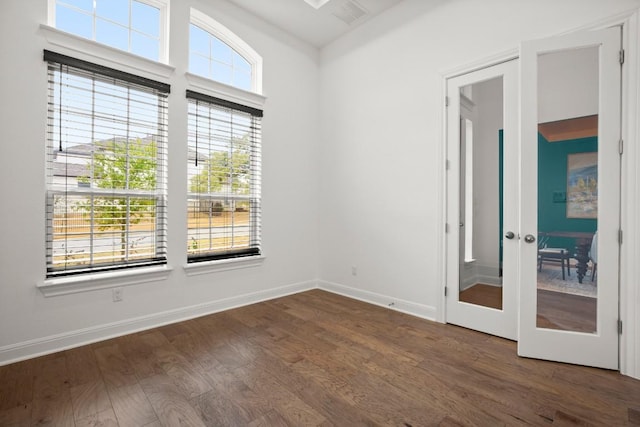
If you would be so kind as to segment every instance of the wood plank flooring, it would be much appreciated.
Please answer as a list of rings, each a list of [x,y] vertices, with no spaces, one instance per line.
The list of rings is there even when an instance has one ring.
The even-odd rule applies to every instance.
[[[502,294],[502,286],[495,286],[484,284],[476,284],[471,287],[464,290],[459,293],[459,301],[465,302],[501,310],[503,301]]]
[[[537,313],[536,326],[540,328],[554,329],[590,333],[596,332],[597,324],[597,299],[593,298],[540,289],[537,290]],[[459,293],[459,300],[469,303],[497,309],[502,309],[502,288],[484,284],[477,284]]]
[[[318,290],[314,290],[94,344],[6,366],[0,368],[0,426],[361,426],[464,426],[571,425],[619,426],[640,424],[640,382],[610,371],[518,358],[514,342],[449,325],[442,325]]]

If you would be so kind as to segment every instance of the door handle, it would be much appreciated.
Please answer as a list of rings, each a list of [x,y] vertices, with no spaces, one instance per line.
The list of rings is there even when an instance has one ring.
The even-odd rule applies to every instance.
[[[515,235],[512,231],[508,231],[505,235],[506,238],[508,239],[512,239],[516,236]]]
[[[524,241],[527,243],[531,243],[535,242],[536,238],[532,235],[531,234],[528,234],[524,237]]]

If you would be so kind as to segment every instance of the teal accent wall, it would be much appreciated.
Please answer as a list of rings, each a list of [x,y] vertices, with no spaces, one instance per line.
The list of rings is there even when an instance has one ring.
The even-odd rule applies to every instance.
[[[597,137],[592,137],[554,142],[549,142],[539,133],[538,138],[538,228],[539,232],[560,231],[583,232],[595,232],[597,228],[597,219],[567,218],[566,212],[567,170],[567,158],[569,154],[598,151],[598,144]],[[573,251],[574,242],[570,239],[555,238],[555,240],[550,240],[549,245],[555,247],[564,247]]]

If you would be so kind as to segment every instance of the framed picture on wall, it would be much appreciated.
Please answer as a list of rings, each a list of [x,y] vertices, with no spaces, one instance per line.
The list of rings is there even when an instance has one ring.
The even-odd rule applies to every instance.
[[[580,153],[568,154],[567,161],[567,218],[596,219],[598,206],[598,189],[597,152],[584,152]]]

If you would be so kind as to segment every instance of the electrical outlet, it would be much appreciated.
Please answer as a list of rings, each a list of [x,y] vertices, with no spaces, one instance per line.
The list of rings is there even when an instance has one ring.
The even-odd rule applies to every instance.
[[[351,273],[353,276],[357,276],[357,268],[356,266],[352,266],[351,269]]]
[[[119,302],[123,301],[123,288],[114,288],[112,291],[112,296],[113,302]]]

